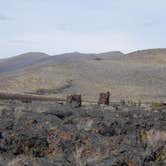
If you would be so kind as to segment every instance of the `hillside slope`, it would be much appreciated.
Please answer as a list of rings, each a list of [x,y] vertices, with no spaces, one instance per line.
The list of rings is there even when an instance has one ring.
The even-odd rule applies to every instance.
[[[7,72],[11,72],[12,70],[12,72],[17,70],[22,69],[26,67],[29,67],[44,59],[49,57],[50,56],[44,53],[36,52],[28,52],[30,53],[23,54],[13,57],[1,60],[0,63],[0,73]]]
[[[118,100],[122,99],[131,100],[166,100],[166,88],[165,84],[166,80],[166,65],[165,61],[166,55],[163,50],[154,50],[154,54],[152,49],[151,51],[146,50],[142,57],[142,52],[140,51],[136,53],[137,55],[134,53],[123,56],[111,56],[108,58],[101,57],[100,55],[94,54],[89,56],[85,56],[79,53],[72,54],[72,56],[69,54],[57,57],[56,56],[48,58],[44,61],[42,65],[39,65],[28,68],[25,70],[9,74],[1,75],[0,80],[0,90],[5,91],[27,93],[36,93],[43,89],[43,94],[48,95],[52,95],[65,96],[72,93],[81,93],[84,98],[88,99],[97,100],[99,92],[110,90],[111,94],[111,100]],[[96,57],[100,57],[102,59],[96,59]],[[80,55],[78,59],[78,54]],[[56,59],[59,58],[59,61]]]
[[[31,52],[23,54],[13,57],[5,59],[0,59],[0,73],[12,73],[16,71],[18,72],[20,70],[27,68],[35,67],[40,66],[54,64],[60,64],[64,63],[77,61],[84,60],[99,58],[109,59],[115,57],[123,56],[124,54],[118,51],[114,51],[112,52],[108,52],[96,54],[94,53],[88,54],[87,52],[86,54],[84,53],[75,52],[67,53],[51,56],[50,56],[47,54],[39,52]]]
[[[133,61],[139,63],[149,63],[154,64],[152,63],[157,64],[155,63],[160,64],[165,64],[166,62],[166,49],[162,48],[163,49],[155,49],[141,50],[133,52],[130,53],[126,55],[127,57],[126,59],[130,60],[128,61]]]

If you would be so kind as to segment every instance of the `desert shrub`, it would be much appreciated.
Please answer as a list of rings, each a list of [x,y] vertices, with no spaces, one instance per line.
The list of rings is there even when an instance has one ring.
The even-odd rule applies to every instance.
[[[138,101],[138,106],[141,106],[142,104],[141,100]]]
[[[126,103],[124,99],[120,100],[120,102],[122,105],[126,105],[124,104]]]
[[[155,101],[157,102],[152,102],[151,107],[154,108],[160,108],[164,106],[165,104],[161,101],[159,102]]]

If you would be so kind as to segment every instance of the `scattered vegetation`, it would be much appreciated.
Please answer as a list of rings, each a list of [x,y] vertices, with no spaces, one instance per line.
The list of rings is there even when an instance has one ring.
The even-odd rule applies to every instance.
[[[151,104],[151,106],[154,110],[155,109],[163,107],[166,107],[166,104],[162,101],[158,102],[154,102],[154,100]]]

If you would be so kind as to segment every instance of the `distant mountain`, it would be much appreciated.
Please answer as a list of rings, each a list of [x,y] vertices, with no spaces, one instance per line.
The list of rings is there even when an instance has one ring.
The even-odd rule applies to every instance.
[[[9,72],[13,72],[17,70],[28,68],[34,66],[48,65],[55,64],[61,64],[69,62],[73,62],[82,60],[86,60],[96,58],[110,58],[114,56],[120,56],[124,55],[123,53],[116,51],[112,52],[109,52],[97,54],[93,53],[83,53],[75,52],[67,53],[51,56],[48,55],[48,54],[37,52],[31,52],[23,54],[13,57],[5,59],[1,59],[0,62],[0,73]]]
[[[50,56],[44,53],[36,52],[30,52],[28,53],[22,54],[17,56],[5,59],[0,60],[0,73],[7,72],[15,71],[16,70],[21,69],[32,66],[33,65],[37,63],[38,61],[38,63],[49,57]]]

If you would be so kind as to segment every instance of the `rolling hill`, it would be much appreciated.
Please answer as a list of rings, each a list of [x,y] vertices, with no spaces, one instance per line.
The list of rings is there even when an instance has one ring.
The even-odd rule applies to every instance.
[[[86,99],[97,100],[99,92],[110,90],[112,100],[118,100],[122,99],[131,100],[145,100],[149,101],[156,100],[166,100],[166,88],[165,84],[166,80],[166,49],[153,49],[149,50],[145,50],[133,52],[125,55],[119,52],[112,52],[97,54],[84,54],[76,52],[53,56],[47,56],[37,60],[22,70],[22,67],[11,72],[6,73],[2,72],[0,75],[0,90],[3,91],[25,93],[37,93],[42,91],[44,95],[48,95],[65,96],[72,93],[81,93]],[[0,68],[2,68],[1,64]]]
[[[127,55],[128,58],[125,58],[130,61],[135,61],[137,63],[145,63],[149,64],[147,63],[158,64],[165,64],[166,62],[166,49],[162,48],[163,49],[155,49],[141,50],[133,52],[132,52],[128,54]]]
[[[37,63],[38,61],[38,63],[49,57],[50,56],[44,53],[36,52],[30,52],[28,53],[22,54],[17,56],[5,59],[0,60],[0,73],[7,72],[11,72],[21,69],[32,66],[33,65]]]
[[[23,54],[9,58],[5,59],[0,59],[0,73],[12,73],[16,71],[31,67],[45,65],[56,64],[60,64],[68,62],[75,61],[86,60],[101,57],[107,59],[115,57],[123,56],[124,54],[118,51],[113,51],[115,52],[109,52],[98,54],[93,54],[95,53],[89,54],[85,54],[77,52],[66,53],[57,55],[51,56],[47,54],[39,52],[31,52]]]

